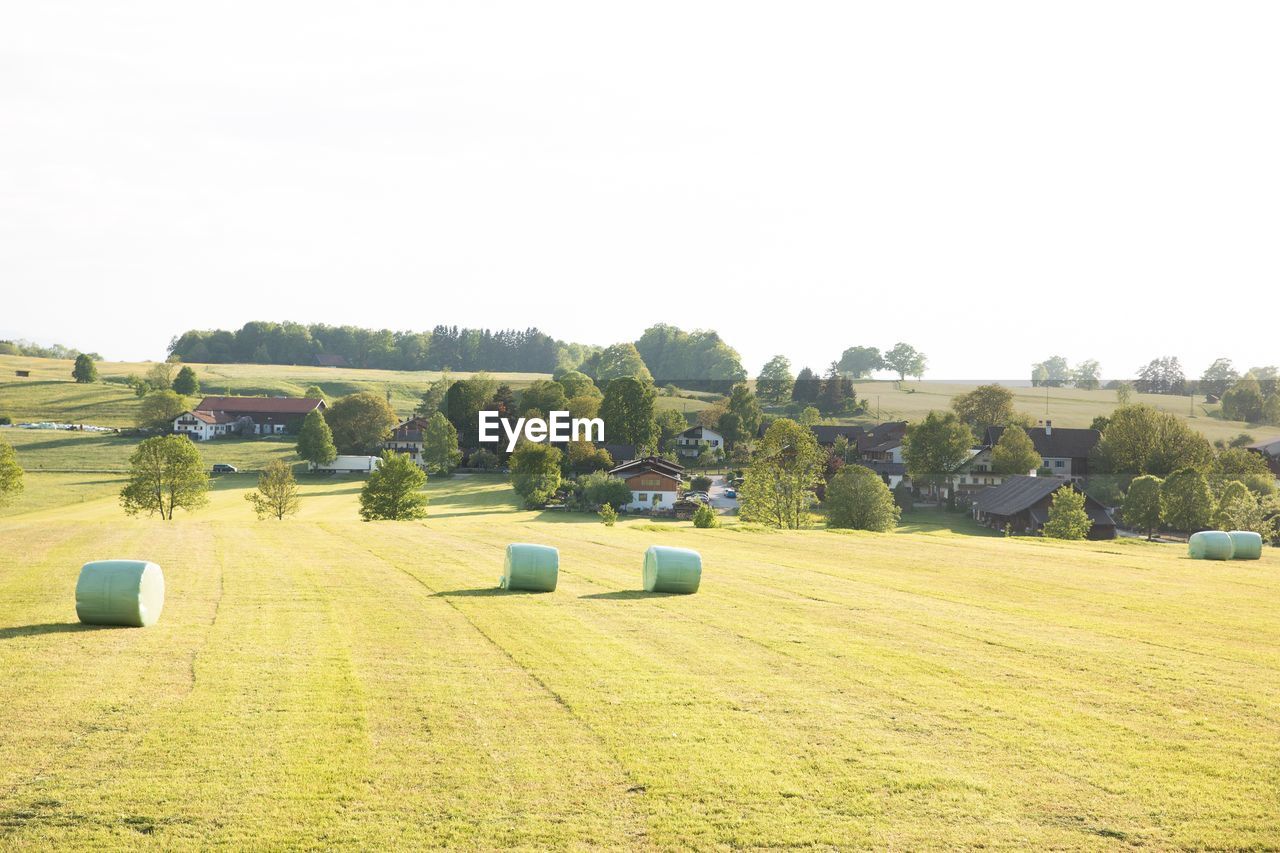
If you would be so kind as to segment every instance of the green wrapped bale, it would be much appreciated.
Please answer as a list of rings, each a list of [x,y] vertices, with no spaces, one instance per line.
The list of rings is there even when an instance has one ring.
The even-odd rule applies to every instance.
[[[500,587],[509,590],[517,590],[551,592],[555,590],[558,582],[558,566],[559,560],[558,549],[550,546],[522,543],[512,543],[507,546],[503,574],[500,580]]]
[[[152,562],[136,560],[105,560],[86,563],[81,570],[76,588],[76,609],[79,620],[84,624],[141,627],[151,626],[159,620],[164,603],[165,585],[161,568]]]
[[[702,562],[699,553],[690,549],[662,546],[650,546],[645,553],[643,572],[643,588],[649,592],[692,594],[699,589],[702,570]]]
[[[1219,531],[1202,531],[1192,535],[1189,540],[1189,556],[1194,559],[1225,560],[1231,559],[1233,554],[1233,545],[1231,536],[1225,532]]]
[[[1261,535],[1252,531],[1232,531],[1228,533],[1233,545],[1232,559],[1256,560],[1261,558],[1263,543]]]

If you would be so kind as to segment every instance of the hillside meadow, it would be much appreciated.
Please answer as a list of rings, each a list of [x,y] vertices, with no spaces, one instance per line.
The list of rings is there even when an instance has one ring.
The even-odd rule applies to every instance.
[[[429,482],[430,516],[422,522],[356,522],[357,478],[306,479],[302,512],[286,522],[255,521],[242,497],[253,476],[220,477],[209,508],[169,523],[124,517],[111,494],[77,500],[73,474],[32,473],[28,496],[47,495],[0,524],[0,848],[357,847],[755,847],[1092,849],[1107,847],[1272,849],[1280,842],[1280,559],[1271,548],[1258,563],[1191,562],[1180,547],[1131,541],[1072,543],[972,535],[953,517],[912,513],[896,533],[770,532],[731,523],[718,531],[633,519],[608,529],[589,516],[524,511],[500,477],[464,476]],[[79,566],[88,559],[130,555],[162,564],[169,590],[161,623],[150,629],[92,629],[76,623],[73,591]],[[653,543],[694,547],[704,555],[704,586],[692,597],[639,592],[642,550]],[[561,549],[560,587],[552,594],[498,592],[503,547],[514,540],[547,543]]]

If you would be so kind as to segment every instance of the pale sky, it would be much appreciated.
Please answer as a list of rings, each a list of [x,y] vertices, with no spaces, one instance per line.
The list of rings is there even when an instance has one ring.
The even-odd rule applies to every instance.
[[[1026,377],[1030,363],[1054,354],[1101,360],[1105,376],[1128,376],[1154,355],[1177,354],[1193,375],[1220,354],[1242,366],[1280,362],[1275,332],[1280,243],[1280,3],[882,3],[118,3],[40,1],[0,8],[0,333],[100,351],[109,358],[160,358],[170,337],[188,328],[235,327],[255,318],[421,330],[437,325],[539,327],[558,338],[603,344],[634,339],[652,322],[719,329],[753,374],[776,351],[819,369],[849,345],[912,342],[928,354],[933,378]]]

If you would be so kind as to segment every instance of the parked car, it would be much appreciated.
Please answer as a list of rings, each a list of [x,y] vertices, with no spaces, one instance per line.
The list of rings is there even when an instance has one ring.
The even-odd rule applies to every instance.
[[[235,466],[223,463],[219,463],[212,466],[212,474],[219,474],[238,473],[238,470]]]
[[[709,503],[710,498],[706,493],[698,492],[688,492],[683,496],[684,500],[700,503]]]
[[[737,498],[737,493],[736,489],[730,488],[725,490],[724,495],[726,498],[735,499]]]

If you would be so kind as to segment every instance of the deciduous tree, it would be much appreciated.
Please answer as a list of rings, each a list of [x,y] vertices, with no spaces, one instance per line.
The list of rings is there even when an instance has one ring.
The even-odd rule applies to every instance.
[[[841,373],[854,379],[865,378],[870,376],[872,372],[882,369],[885,365],[884,359],[879,349],[874,347],[856,346],[845,349],[837,363]]]
[[[98,372],[93,358],[87,354],[82,353],[76,356],[72,374],[75,382],[84,384],[96,382],[98,378]]]
[[[368,477],[360,495],[360,516],[364,521],[379,520],[411,520],[426,517],[428,497],[420,491],[427,481],[427,476],[408,455],[388,451],[383,454],[381,464]]]
[[[949,482],[955,471],[968,459],[973,439],[971,431],[954,413],[933,411],[926,416],[925,420],[909,425],[903,443],[903,453],[908,473],[914,484],[932,486],[937,492],[939,504],[943,497],[942,486]]]
[[[24,485],[23,480],[24,472],[18,462],[14,448],[4,438],[0,436],[0,506],[4,506],[16,498],[22,492]]]
[[[370,392],[360,392],[340,398],[325,410],[324,416],[332,433],[333,442],[340,454],[377,454],[382,443],[389,435],[398,422],[398,418],[383,396]]]
[[[900,381],[911,375],[918,379],[922,377],[927,367],[927,360],[925,355],[907,343],[899,342],[890,350],[884,354],[883,359],[885,366],[898,373]]]
[[[792,373],[789,360],[784,355],[777,355],[764,365],[756,382],[756,388],[758,396],[767,403],[776,405],[784,402],[790,398],[795,379]]]
[[[312,410],[304,419],[303,424],[298,436],[297,455],[302,459],[316,465],[325,464],[334,460],[338,454],[333,441],[332,432],[325,418],[319,410]]]
[[[1103,470],[1119,474],[1153,474],[1164,478],[1181,466],[1206,468],[1213,462],[1213,450],[1207,439],[1187,426],[1185,422],[1170,413],[1159,411],[1144,403],[1115,408],[1095,452]]]
[[[983,384],[972,391],[952,397],[951,407],[958,417],[973,430],[975,436],[981,438],[989,426],[1005,426],[1019,420],[1013,404],[1014,396],[1010,390],[998,384]]]
[[[245,499],[251,503],[259,519],[272,518],[281,520],[288,515],[296,514],[301,505],[296,481],[290,466],[277,458],[272,461],[261,471],[256,489],[246,494]]]
[[[1131,482],[1122,507],[1122,516],[1126,524],[1137,530],[1145,530],[1148,540],[1153,539],[1154,532],[1160,525],[1163,516],[1161,497],[1163,481],[1154,475],[1144,475],[1136,478]]]
[[[655,389],[652,384],[646,383],[629,376],[625,376],[612,380],[606,389],[599,413],[605,424],[606,436],[610,442],[631,444],[655,450],[659,431],[654,418]]]
[[[1022,427],[1015,425],[1004,428],[991,453],[993,473],[1004,475],[1019,474],[1026,474],[1042,465],[1042,457],[1036,452],[1033,442]]]
[[[150,516],[158,515],[163,520],[171,520],[176,509],[193,511],[207,503],[208,479],[200,453],[193,443],[184,436],[170,435],[150,438],[141,442],[130,457],[128,481],[120,493],[120,501],[127,515],[136,515],[144,512]]]
[[[810,508],[816,497],[815,489],[820,479],[825,456],[811,430],[789,419],[782,418],[772,422],[757,448],[754,462],[739,493],[742,518],[781,528],[798,529],[807,523]]]
[[[1045,537],[1069,540],[1081,540],[1086,538],[1092,525],[1091,520],[1085,508],[1085,496],[1067,484],[1053,493],[1048,512],[1048,518],[1043,528]]]
[[[1191,532],[1204,528],[1209,524],[1215,509],[1212,491],[1204,473],[1196,468],[1185,467],[1172,472],[1162,484],[1161,497],[1164,519],[1173,529]]]
[[[139,401],[136,418],[139,427],[148,428],[168,428],[177,417],[187,411],[188,401],[171,390],[158,390],[149,392]]]
[[[172,387],[173,391],[180,395],[187,396],[197,396],[200,392],[200,387],[198,379],[193,369],[188,365],[183,365],[178,371],[177,375],[173,379]]]
[[[424,465],[430,470],[435,470],[448,475],[461,459],[462,455],[459,446],[457,430],[442,412],[437,411],[431,415],[422,431],[422,457]]]
[[[561,483],[561,451],[552,445],[525,441],[521,443],[511,456],[511,479],[514,490],[524,499],[526,506],[531,508],[544,506],[555,494]]]
[[[824,502],[827,512],[827,525],[836,528],[846,528],[884,532],[892,530],[898,522],[901,511],[889,489],[875,472],[861,465],[854,464],[842,467],[827,483]]]

